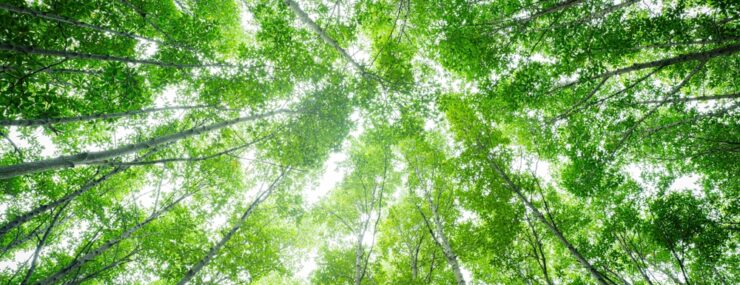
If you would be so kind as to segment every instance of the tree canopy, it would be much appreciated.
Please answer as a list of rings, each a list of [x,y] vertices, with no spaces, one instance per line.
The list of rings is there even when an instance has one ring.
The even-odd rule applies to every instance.
[[[306,1],[302,0],[42,1],[0,0],[0,284],[704,284],[740,284],[740,2],[731,0],[536,0],[438,0]]]

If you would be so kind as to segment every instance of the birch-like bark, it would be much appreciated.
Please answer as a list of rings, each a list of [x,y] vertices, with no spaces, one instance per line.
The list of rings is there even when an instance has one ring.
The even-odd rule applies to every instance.
[[[417,204],[417,208],[422,215],[429,230],[436,243],[442,250],[445,257],[453,272],[458,285],[464,285],[465,281],[456,255],[450,244],[448,239],[445,234],[443,228],[443,224],[436,205],[432,200],[429,190],[425,187],[423,187],[424,195],[432,212],[432,221],[434,224],[433,228]],[[417,165],[415,168],[415,173],[420,184],[421,185],[425,185],[423,181]]]
[[[272,183],[267,190],[262,193],[254,200],[236,223],[232,227],[229,232],[220,239],[216,244],[212,246],[203,258],[190,268],[177,284],[182,285],[187,284],[201,270],[208,264],[242,226],[255,208],[262,202],[267,199],[287,173],[290,170],[283,170],[277,178]]]
[[[138,249],[131,252],[125,256],[100,269],[96,271],[86,275],[81,278],[75,279],[68,284],[75,285],[80,284],[88,280],[95,278],[102,273],[109,270],[117,267],[123,264],[131,261],[132,256],[139,252],[139,249]]]
[[[176,142],[180,140],[245,122],[256,120],[273,116],[279,114],[293,112],[285,109],[268,112],[261,114],[247,116],[205,126],[197,127],[172,134],[158,137],[142,142],[125,145],[120,147],[102,151],[92,152],[84,152],[72,155],[67,155],[49,159],[0,167],[0,179],[5,179],[17,176],[58,169],[74,167],[78,165],[92,163],[97,161],[106,160],[125,155],[134,153],[138,151],[149,149],[166,144]]]
[[[131,117],[137,115],[153,113],[163,111],[185,110],[200,109],[210,109],[224,110],[224,108],[211,105],[195,105],[193,106],[176,106],[144,109],[102,114],[86,115],[71,117],[49,118],[28,119],[8,120],[9,119],[0,120],[0,126],[21,126],[26,127],[45,126],[55,124],[70,123],[75,122],[110,119],[127,117]]]
[[[291,0],[284,0],[284,3],[295,13],[298,18],[322,39],[325,43],[329,45],[337,51],[343,57],[355,68],[362,73],[365,74],[365,69],[358,63],[332,38],[322,29],[309,17],[305,11],[303,11],[297,3]]]
[[[66,195],[54,201],[40,206],[32,210],[18,216],[9,222],[0,227],[0,238],[8,232],[24,223],[41,214],[60,205],[64,204],[71,201],[77,197],[83,194],[104,182],[116,174],[126,170],[131,166],[125,165],[119,165],[111,171],[97,179],[90,180],[77,190]],[[142,156],[134,160],[135,161],[146,158],[155,152],[157,149],[153,149]]]
[[[41,251],[45,245],[48,238],[51,232],[57,223],[58,220],[68,204],[65,204],[60,208],[54,216],[49,225],[45,231],[43,236],[38,243],[33,255],[32,261],[28,271],[20,285],[26,285],[29,281],[35,271],[39,255],[40,255]]]
[[[557,227],[552,223],[548,221],[545,217],[523,194],[520,187],[512,181],[508,175],[493,161],[489,159],[489,163],[492,169],[503,179],[510,189],[525,205],[534,215],[540,222],[544,224],[547,228],[568,250],[599,284],[604,285],[609,285],[607,279],[593,266],[580,253],[563,235]]]
[[[715,57],[731,55],[740,51],[740,44],[734,44],[722,47],[721,47],[706,51],[696,52],[685,54],[670,58],[659,60],[642,63],[638,63],[631,66],[606,72],[596,77],[610,77],[644,69],[672,65],[692,61],[706,61]]]
[[[636,103],[643,104],[662,104],[667,102],[670,103],[681,102],[704,101],[708,101],[724,99],[736,99],[740,98],[740,93],[733,93],[731,94],[727,94],[707,96],[690,97],[676,98],[668,98],[660,100],[651,100],[639,101]]]
[[[61,57],[73,59],[93,60],[110,61],[134,64],[141,64],[158,66],[166,68],[184,69],[191,68],[224,67],[240,67],[237,65],[219,63],[215,64],[185,64],[171,63],[153,60],[141,59],[137,59],[117,56],[83,53],[64,50],[53,50],[39,49],[31,47],[8,44],[0,44],[0,50],[18,53]]]
[[[107,241],[95,249],[92,250],[83,256],[75,259],[69,264],[60,270],[48,277],[34,284],[41,284],[45,285],[50,284],[56,284],[69,273],[79,268],[88,262],[93,260],[100,255],[112,247],[131,236],[135,232],[158,218],[163,214],[169,211],[180,202],[195,193],[195,191],[185,194],[172,202],[160,210],[152,214],[145,220],[124,231],[122,234],[115,238]]]
[[[436,205],[434,205],[428,194],[427,199],[430,207],[432,211],[433,219],[435,226],[435,230],[437,238],[438,243],[442,249],[444,255],[452,269],[453,273],[454,273],[457,284],[462,285],[466,284],[459,264],[457,256],[453,250],[443,230],[443,225],[440,217],[438,213]]]

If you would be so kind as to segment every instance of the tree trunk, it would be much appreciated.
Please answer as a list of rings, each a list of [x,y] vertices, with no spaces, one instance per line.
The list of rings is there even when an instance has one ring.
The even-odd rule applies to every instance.
[[[7,120],[9,119],[0,120],[0,126],[21,126],[25,127],[44,126],[56,124],[96,120],[101,120],[126,117],[130,117],[135,115],[152,113],[162,111],[182,110],[201,109],[211,108],[216,109],[223,109],[219,107],[210,105],[197,105],[193,106],[177,106],[145,109],[103,114],[85,115],[72,117],[50,118],[29,119]]]
[[[437,210],[437,208],[432,199],[428,189],[424,186],[422,186],[423,188],[425,198],[432,212],[432,218],[434,225],[433,227],[424,214],[419,205],[416,205],[417,209],[422,216],[429,231],[437,245],[442,249],[444,257],[452,269],[456,280],[457,284],[464,285],[465,281],[457,259],[457,256],[451,247],[447,238],[444,233],[442,222]],[[418,167],[415,167],[415,173],[420,184],[425,185],[419,170]]]
[[[443,227],[441,219],[437,211],[437,207],[433,203],[431,199],[427,193],[427,199],[430,207],[432,211],[433,219],[435,226],[435,230],[438,242],[448,263],[451,267],[458,285],[464,285],[465,281],[458,261],[457,256],[451,247],[449,242],[443,230]]]
[[[73,59],[111,61],[135,64],[140,64],[153,65],[168,68],[182,69],[193,68],[218,67],[237,67],[239,66],[228,64],[183,64],[163,62],[154,60],[138,59],[107,55],[82,53],[72,51],[60,50],[54,50],[38,49],[31,47],[8,44],[0,44],[0,50],[8,51],[18,53],[41,55],[50,56],[55,56]]]
[[[281,109],[277,111],[273,111],[261,114],[243,117],[230,120],[205,126],[192,128],[184,131],[151,139],[147,141],[125,145],[120,147],[103,151],[93,152],[85,152],[72,155],[60,156],[55,158],[13,165],[0,167],[0,179],[5,179],[17,176],[50,170],[66,168],[75,166],[118,157],[170,143],[211,131],[217,130],[240,123],[273,116],[282,113],[288,113],[288,110]]]
[[[137,253],[138,253],[138,249],[131,252],[122,258],[117,260],[106,266],[79,279],[75,279],[68,284],[75,285],[80,284],[86,281],[96,277],[102,273],[109,270],[131,261],[130,257]]]
[[[291,0],[284,0],[284,3],[295,13],[298,18],[314,32],[319,35],[322,40],[333,48],[338,52],[356,69],[364,74],[366,69],[359,64],[332,38],[323,31],[300,7],[297,3]]]
[[[17,217],[11,221],[0,227],[0,238],[8,232],[35,217],[55,207],[68,202],[92,189],[96,186],[99,185],[114,175],[126,170],[130,167],[126,165],[120,165],[112,170],[112,171],[95,180],[90,180],[76,191],[70,193],[59,199],[47,204],[42,205]],[[155,152],[153,150],[133,161],[145,158]]]
[[[128,238],[136,231],[145,226],[170,210],[181,201],[195,193],[196,192],[190,192],[177,199],[162,209],[152,214],[145,220],[139,223],[125,231],[115,239],[109,240],[100,246],[81,257],[76,259],[59,271],[39,282],[34,284],[57,284],[61,279],[74,270],[81,267],[88,262],[94,259],[115,245]]]
[[[557,4],[553,6],[536,13],[530,17],[527,18],[522,20],[524,22],[528,22],[532,20],[534,20],[540,17],[560,11],[580,4],[586,1],[584,0],[569,0],[562,3]]]
[[[284,170],[272,183],[265,192],[261,194],[254,200],[236,223],[225,236],[222,237],[220,241],[211,247],[204,257],[191,268],[187,272],[177,284],[182,285],[186,284],[201,270],[211,261],[220,250],[232,237],[240,228],[244,224],[251,213],[259,204],[269,197],[280,181],[287,173],[288,170]]]
[[[740,98],[740,93],[734,93],[732,94],[728,94],[708,96],[691,97],[677,98],[668,98],[661,100],[650,100],[640,101],[636,103],[643,104],[662,104],[668,102],[679,102],[702,101],[706,101],[724,99],[735,99]]]
[[[648,68],[665,66],[692,61],[706,61],[714,57],[730,55],[740,51],[740,44],[734,44],[706,51],[690,53],[670,58],[648,62],[642,63],[636,63],[631,66],[606,72],[597,77],[609,77]]]
[[[536,218],[545,225],[552,234],[556,236],[560,243],[564,245],[568,250],[577,260],[596,280],[600,285],[608,285],[607,279],[590,264],[570,242],[566,239],[555,225],[547,221],[543,214],[524,196],[518,185],[511,181],[509,177],[493,160],[489,161],[491,166],[506,183],[509,187],[524,204],[528,208],[532,211]]]
[[[356,240],[357,244],[355,247],[355,272],[353,282],[354,285],[360,285],[363,277],[362,270],[362,264],[364,252],[362,245],[362,241],[364,237],[364,233],[367,226],[367,221],[362,230],[358,229]]]
[[[35,270],[39,255],[47,240],[49,235],[57,223],[62,213],[68,204],[65,204],[60,208],[54,216],[46,230],[43,236],[39,242],[34,252],[31,264],[28,271],[21,284],[22,285],[28,284],[29,281],[33,274]]]

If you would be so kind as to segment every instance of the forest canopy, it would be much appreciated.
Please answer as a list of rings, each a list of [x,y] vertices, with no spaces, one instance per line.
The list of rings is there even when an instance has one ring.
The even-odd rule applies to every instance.
[[[740,284],[740,2],[733,0],[366,0],[110,0],[1,0],[0,5],[0,284],[358,284]]]

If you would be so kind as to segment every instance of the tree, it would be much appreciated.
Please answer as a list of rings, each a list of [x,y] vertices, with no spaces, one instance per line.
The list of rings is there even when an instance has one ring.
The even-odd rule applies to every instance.
[[[740,284],[738,258],[740,127],[738,116],[740,76],[740,6],[737,1],[535,0],[470,1],[446,0],[306,1],[302,0],[150,1],[10,1],[0,4],[0,282],[11,284],[302,284]]]

